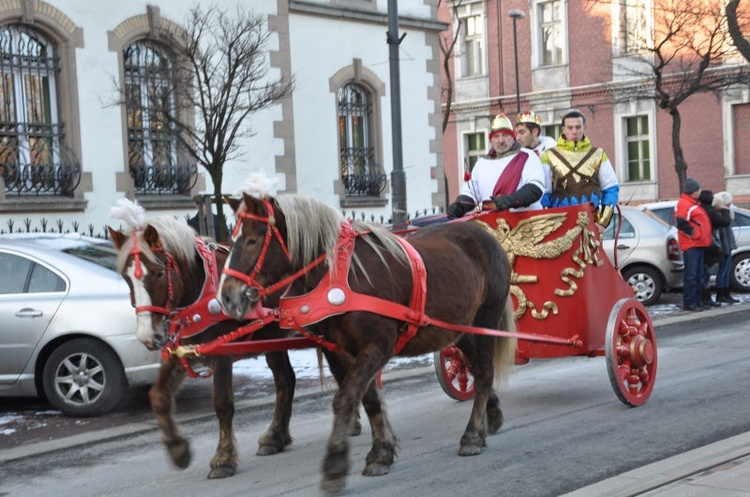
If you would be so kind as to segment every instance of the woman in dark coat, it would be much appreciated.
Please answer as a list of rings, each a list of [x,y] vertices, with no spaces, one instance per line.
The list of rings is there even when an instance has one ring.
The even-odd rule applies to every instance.
[[[729,287],[732,262],[731,252],[738,247],[730,225],[734,215],[731,206],[733,200],[732,195],[728,192],[718,192],[714,197],[712,204],[714,208],[722,220],[718,228],[713,228],[718,232],[721,252],[724,257],[723,262],[719,262],[716,279],[716,302],[731,304],[740,302],[731,296]]]
[[[726,261],[726,257],[722,251],[719,244],[712,244],[704,249],[704,273],[702,302],[704,306],[720,306],[721,302],[718,299],[718,294],[716,299],[712,299],[711,295],[710,280],[710,276],[717,273],[717,268],[722,266]],[[708,215],[712,228],[712,237],[715,241],[719,239],[719,230],[723,227],[728,227],[731,222],[731,218],[726,217],[713,207],[713,193],[709,190],[702,190],[698,199],[701,205]]]

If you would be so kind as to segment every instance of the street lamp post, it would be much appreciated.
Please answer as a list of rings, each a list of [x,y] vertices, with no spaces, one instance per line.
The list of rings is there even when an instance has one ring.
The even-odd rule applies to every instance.
[[[515,74],[516,103],[516,114],[520,114],[520,103],[519,80],[518,58],[517,47],[517,29],[516,24],[518,19],[525,18],[525,14],[520,10],[516,9],[511,9],[509,15],[513,20],[513,36],[514,52]]]

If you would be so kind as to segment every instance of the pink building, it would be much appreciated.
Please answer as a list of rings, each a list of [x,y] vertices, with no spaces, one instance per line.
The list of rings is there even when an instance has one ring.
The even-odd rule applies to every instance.
[[[456,18],[462,21],[451,64],[454,92],[449,122],[444,134],[444,159],[450,199],[455,198],[460,187],[465,167],[473,165],[473,158],[485,153],[489,144],[487,137],[492,116],[502,111],[515,119],[518,92],[521,111],[533,110],[542,117],[544,133],[555,138],[559,137],[560,117],[573,107],[587,115],[587,134],[594,145],[603,148],[614,164],[621,184],[620,199],[624,204],[678,198],[679,190],[672,149],[672,117],[651,98],[625,97],[646,81],[642,75],[649,71],[642,61],[648,55],[643,46],[651,46],[658,34],[654,27],[659,21],[654,7],[673,0],[616,0],[605,2],[590,0],[464,0],[441,3],[440,19],[456,27]],[[678,107],[683,122],[680,135],[685,159],[688,165],[687,176],[696,178],[705,189],[732,191],[738,204],[750,201],[750,93],[747,85],[724,91],[720,97],[706,93],[693,95]],[[748,64],[743,58],[727,59],[724,68]],[[517,46],[518,86],[516,90],[514,46]],[[443,90],[447,84],[443,73]]]

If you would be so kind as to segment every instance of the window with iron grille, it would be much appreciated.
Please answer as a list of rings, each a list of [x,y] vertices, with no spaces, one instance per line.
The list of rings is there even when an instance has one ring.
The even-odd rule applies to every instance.
[[[338,90],[337,94],[338,108],[338,126],[340,150],[340,169],[347,196],[379,196],[386,186],[387,178],[382,168],[375,163],[375,153],[372,136],[372,105],[370,92],[364,87],[355,83],[349,83]]]
[[[126,109],[129,169],[135,185],[136,193],[145,194],[166,194],[187,193],[197,180],[197,166],[186,158],[179,145],[176,125],[174,61],[168,49],[159,43],[149,40],[140,40],[129,45],[123,50],[124,66],[124,92]]]
[[[78,158],[64,146],[63,124],[58,119],[56,76],[59,70],[54,44],[39,32],[25,25],[18,24],[0,27],[0,174],[4,181],[5,194],[28,195],[72,195],[80,180],[81,173]]]

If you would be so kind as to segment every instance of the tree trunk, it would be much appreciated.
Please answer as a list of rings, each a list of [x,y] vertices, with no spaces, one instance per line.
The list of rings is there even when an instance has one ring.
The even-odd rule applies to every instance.
[[[750,61],[750,41],[744,37],[740,29],[737,17],[737,11],[742,0],[730,0],[726,6],[726,13],[728,30],[735,46],[746,60]]]
[[[675,163],[675,171],[677,172],[679,183],[679,192],[682,192],[685,179],[687,178],[687,170],[688,166],[685,160],[680,140],[681,118],[677,107],[671,107],[668,112],[672,117],[672,146]]]
[[[213,183],[213,202],[217,210],[217,225],[218,241],[223,242],[227,242],[229,239],[227,231],[227,225],[223,207],[222,185],[223,173],[223,167],[213,167],[210,173],[211,179]]]

